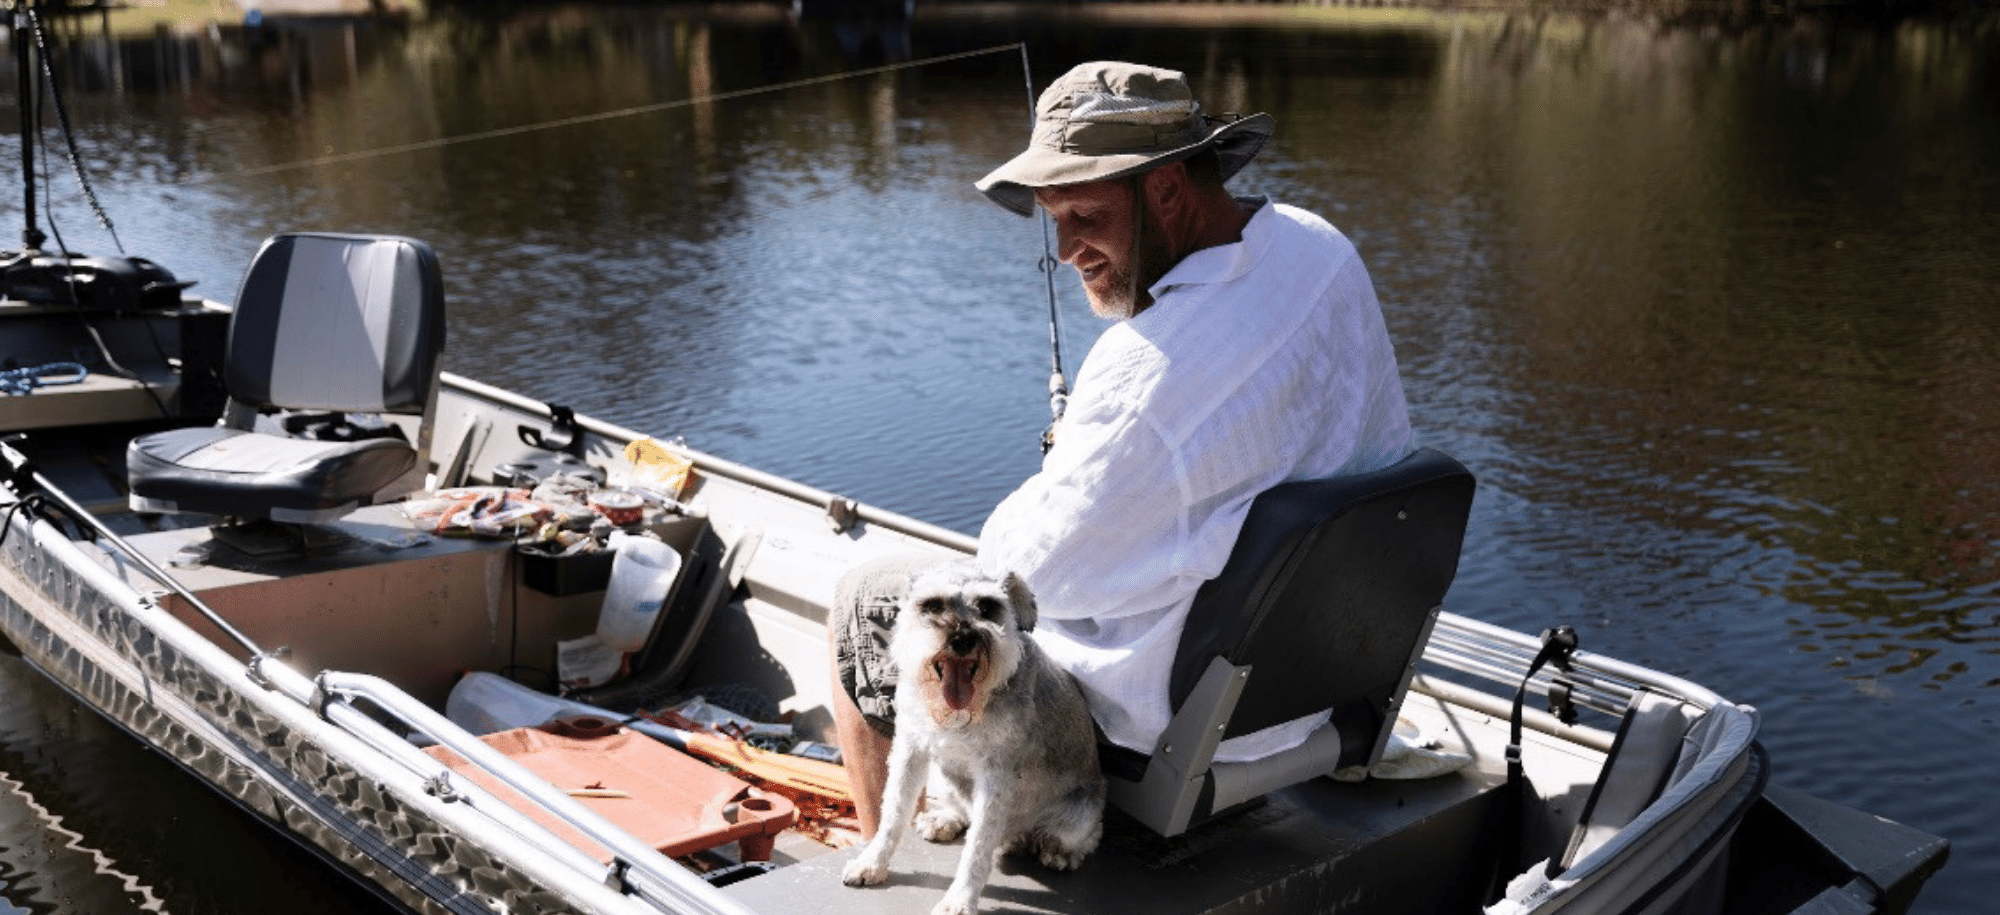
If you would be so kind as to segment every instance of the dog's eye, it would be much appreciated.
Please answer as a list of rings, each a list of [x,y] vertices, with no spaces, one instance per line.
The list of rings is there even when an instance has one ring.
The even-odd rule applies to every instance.
[[[941,597],[929,597],[917,602],[916,607],[922,614],[935,615],[948,611],[948,603]]]
[[[981,617],[988,622],[999,622],[1004,612],[1004,606],[999,600],[989,597],[981,597],[976,600],[975,605]]]

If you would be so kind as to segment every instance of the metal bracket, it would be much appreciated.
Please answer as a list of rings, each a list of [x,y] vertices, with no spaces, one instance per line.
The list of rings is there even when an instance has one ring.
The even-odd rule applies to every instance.
[[[1551,680],[1547,695],[1549,712],[1565,725],[1574,725],[1579,717],[1572,695],[1574,684],[1565,678],[1558,677]]]
[[[517,434],[522,442],[532,447],[550,451],[568,453],[580,458],[584,456],[582,452],[582,430],[572,409],[564,405],[550,403],[545,405],[550,412],[549,432],[545,434],[541,430],[525,425],[517,427]]]
[[[825,517],[834,532],[840,534],[846,533],[860,520],[857,501],[849,498],[834,495],[828,501],[825,511]]]
[[[464,800],[465,796],[456,789],[449,776],[449,770],[440,770],[426,777],[423,782],[423,789],[425,793],[435,797],[446,803],[450,803]]]

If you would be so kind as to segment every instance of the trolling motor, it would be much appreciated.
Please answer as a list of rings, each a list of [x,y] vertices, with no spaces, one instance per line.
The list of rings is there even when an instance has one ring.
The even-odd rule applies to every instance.
[[[73,253],[49,253],[31,249],[0,254],[0,293],[8,300],[70,306],[93,312],[124,312],[173,309],[181,304],[181,291],[192,285],[191,281],[178,281],[171,272],[145,258],[125,256],[94,257]]]
[[[33,64],[37,60],[48,69],[48,54],[39,19],[28,0],[16,0],[12,7],[12,49],[16,64],[20,125],[24,224],[21,250],[0,253],[0,298],[43,304],[69,305],[81,310],[122,312],[171,309],[180,306],[181,291],[194,284],[177,280],[170,272],[147,259],[127,256],[91,257],[75,253],[42,250],[48,236],[38,228],[35,148],[37,143],[42,95]],[[111,225],[82,171],[55,80],[46,81],[56,113],[61,121],[71,164],[101,223],[110,231]]]

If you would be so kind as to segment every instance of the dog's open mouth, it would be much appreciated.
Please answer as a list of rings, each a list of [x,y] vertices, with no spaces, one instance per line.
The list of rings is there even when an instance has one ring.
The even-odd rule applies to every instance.
[[[932,661],[933,673],[939,677],[942,696],[947,706],[954,711],[965,710],[972,702],[982,665],[978,654],[967,656],[940,655]]]

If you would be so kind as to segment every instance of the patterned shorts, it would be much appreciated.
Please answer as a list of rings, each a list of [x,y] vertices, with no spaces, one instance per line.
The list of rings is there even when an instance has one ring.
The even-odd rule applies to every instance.
[[[866,720],[882,735],[894,736],[894,700],[898,672],[889,651],[889,643],[901,601],[906,596],[911,580],[919,571],[942,561],[938,556],[899,554],[869,560],[846,573],[838,584],[828,623],[834,646],[835,663],[840,687],[853,699]]]

